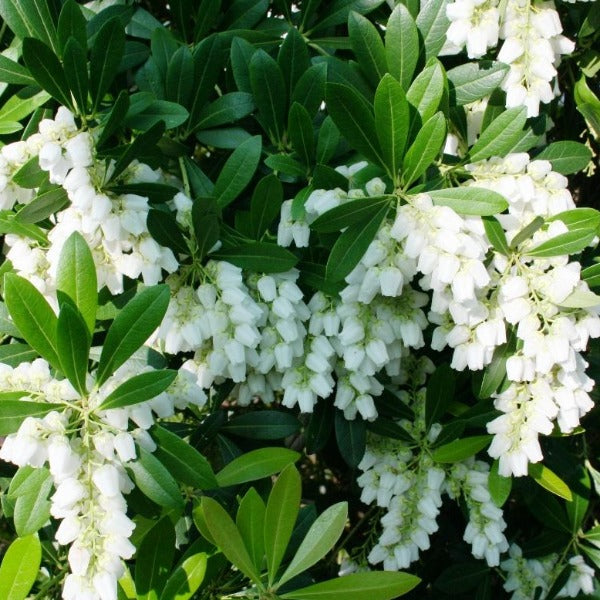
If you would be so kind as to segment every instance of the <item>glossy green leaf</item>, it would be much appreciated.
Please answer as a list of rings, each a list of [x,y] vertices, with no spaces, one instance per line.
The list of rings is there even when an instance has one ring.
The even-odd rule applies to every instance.
[[[51,503],[48,497],[53,487],[52,477],[47,469],[39,469],[41,477],[36,477],[37,473],[32,474],[30,480],[36,479],[30,486],[24,485],[21,488],[21,493],[16,498],[14,509],[13,519],[17,534],[22,537],[34,534],[45,525],[47,524],[50,518],[50,513]]]
[[[403,88],[390,74],[386,74],[381,81],[376,91],[374,104],[376,132],[387,169],[394,179],[396,178],[403,159],[408,136],[409,124],[409,108]]]
[[[87,114],[87,109],[89,85],[87,67],[87,60],[86,51],[74,37],[68,39],[65,47],[63,57],[63,62],[66,79],[80,113]]]
[[[283,200],[283,188],[280,181],[276,176],[271,174],[264,177],[258,182],[254,190],[251,201],[250,210],[252,228],[255,239],[259,240],[268,229],[279,214]]]
[[[15,343],[11,343],[0,346],[0,362],[15,367],[22,362],[31,362],[38,356],[36,352],[30,348],[27,344]]]
[[[553,170],[566,175],[580,171],[586,167],[592,158],[590,149],[582,143],[567,140],[552,143],[534,158],[541,160],[547,160],[551,162]]]
[[[219,240],[220,223],[219,220],[219,210],[213,198],[197,198],[192,205],[192,222],[196,244],[197,251],[196,255],[200,259],[204,258]]]
[[[0,5],[0,15],[2,19],[15,34],[18,38],[36,38],[41,41],[55,52],[59,50],[55,25],[50,10],[50,6],[47,0],[4,0]]]
[[[294,557],[279,580],[277,585],[281,585],[311,567],[324,557],[333,547],[340,537],[345,528],[348,511],[348,502],[341,502],[329,507],[323,512],[312,525],[303,540]]]
[[[125,34],[120,18],[114,17],[106,22],[101,28],[96,36],[91,50],[90,63],[90,89],[94,110],[98,107],[118,71],[124,50],[125,40]]]
[[[37,535],[30,535],[15,539],[6,550],[0,568],[0,597],[4,600],[25,600],[36,580],[41,563],[42,549]]]
[[[152,104],[143,110],[127,119],[127,125],[136,130],[145,131],[162,121],[166,130],[173,129],[181,125],[188,119],[189,113],[184,107],[177,103],[164,100],[154,100]]]
[[[503,227],[495,217],[489,215],[482,218],[486,234],[488,239],[496,251],[506,256],[511,256],[511,250],[508,244]]]
[[[440,153],[443,147],[446,137],[446,120],[442,112],[439,112],[434,115],[426,122],[418,133],[414,141],[406,153],[402,163],[402,180],[405,186],[408,186],[420,177],[433,162]]]
[[[313,161],[315,149],[314,138],[314,133],[312,120],[308,112],[301,104],[294,102],[290,109],[288,120],[288,134],[293,148],[300,156],[305,165],[310,165]]]
[[[326,3],[325,10],[319,15],[319,19],[312,29],[313,33],[314,32],[347,22],[351,11],[355,11],[361,14],[367,14],[375,9],[384,2],[381,0],[334,0],[336,1]]]
[[[432,451],[431,456],[435,462],[446,463],[452,463],[467,459],[476,454],[483,449],[488,446],[491,440],[491,436],[487,435],[480,435],[459,439],[439,447]]]
[[[366,448],[366,422],[358,419],[350,421],[345,418],[340,410],[336,410],[334,420],[335,438],[342,457],[347,464],[352,467],[357,467],[364,455]]]
[[[276,61],[263,50],[257,50],[252,56],[249,66],[249,74],[252,91],[258,111],[257,118],[273,142],[278,143],[282,138],[285,127],[285,122],[288,100],[283,73]]]
[[[275,244],[266,242],[249,242],[236,247],[220,250],[211,255],[216,259],[225,260],[241,268],[256,272],[269,273],[285,272],[294,267],[299,260],[293,253],[286,249]]]
[[[471,103],[491,94],[500,85],[509,69],[508,65],[499,62],[482,60],[477,62],[469,62],[455,67],[447,72],[447,76],[450,84],[450,97],[453,104],[460,105]]]
[[[160,600],[187,600],[191,599],[203,583],[207,568],[208,557],[206,553],[202,552],[188,557],[177,567],[169,577],[160,596]]]
[[[578,253],[585,249],[595,237],[597,233],[595,229],[582,229],[575,231],[571,231],[557,235],[525,251],[524,254],[531,257],[541,258],[565,255]]]
[[[424,43],[426,60],[437,56],[442,48],[446,40],[446,32],[450,23],[446,13],[446,7],[450,0],[427,0],[421,4],[419,12],[416,18],[416,23]]]
[[[428,429],[433,424],[440,421],[441,417],[445,414],[449,405],[454,399],[455,390],[456,386],[454,372],[448,365],[442,364],[437,367],[435,371],[429,378],[426,394],[425,409],[425,424]]]
[[[327,262],[326,272],[327,278],[334,282],[342,280],[348,275],[360,260],[377,233],[390,208],[389,203],[385,203],[367,219],[363,221],[350,226],[339,236],[332,249]]]
[[[300,453],[285,448],[271,447],[269,448],[262,448],[248,452],[235,459],[224,467],[216,476],[218,484],[223,487],[240,484],[270,476],[279,472],[287,466],[299,459]]]
[[[19,400],[14,398],[14,395],[8,397],[0,395],[0,435],[5,436],[16,432],[24,420],[28,417],[42,418],[52,411],[62,411],[65,407],[65,405],[40,402]]]
[[[290,98],[290,103],[298,102],[304,107],[312,118],[319,109],[320,105],[324,98],[325,90],[325,84],[327,77],[327,63],[318,63],[313,65],[305,71],[299,79],[294,89]]]
[[[77,2],[73,0],[67,0],[62,6],[59,17],[57,30],[58,40],[58,45],[63,53],[63,57],[69,38],[73,38],[78,43],[82,49],[87,50],[86,20],[84,16],[81,8]]]
[[[376,28],[370,20],[354,11],[351,11],[348,18],[348,28],[351,45],[360,67],[367,79],[373,87],[377,86],[379,82],[387,71],[387,63],[385,49],[380,35]]]
[[[588,229],[596,229],[600,228],[600,212],[594,208],[584,207],[580,207],[559,213],[547,219],[547,223],[558,220],[562,221],[570,231],[576,231]]]
[[[96,148],[101,148],[123,123],[124,118],[128,111],[130,102],[127,90],[122,90],[117,97],[107,117],[102,123],[102,128],[96,144]]]
[[[290,27],[280,48],[277,58],[277,62],[283,75],[287,92],[286,97],[291,99],[295,88],[301,78],[311,65],[307,46],[305,40],[296,27]]]
[[[240,502],[236,517],[236,524],[248,552],[257,571],[262,571],[265,554],[264,526],[266,506],[262,499],[256,490],[252,487],[246,493]]]
[[[216,181],[213,193],[220,207],[223,208],[228,205],[239,196],[249,183],[257,169],[261,154],[262,146],[262,141],[260,136],[254,136],[239,146],[229,157]]]
[[[245,575],[256,583],[260,581],[260,573],[255,567],[250,556],[247,551],[240,533],[232,519],[219,503],[209,497],[203,496],[201,502],[202,510],[204,514],[206,525],[214,541],[229,561],[234,565]]]
[[[170,297],[170,291],[168,285],[162,284],[144,289],[125,305],[113,322],[107,333],[98,366],[96,379],[99,386],[140,347],[160,324],[166,312]]]
[[[591,288],[600,287],[600,264],[596,264],[586,268],[581,271],[581,277],[588,285]]]
[[[40,168],[39,163],[39,158],[34,156],[21,166],[12,177],[12,181],[19,186],[25,188],[30,189],[40,187],[47,179],[47,173]]]
[[[11,84],[24,85],[35,85],[36,83],[35,79],[31,76],[29,72],[26,68],[14,61],[0,54],[0,81]]]
[[[94,332],[97,306],[97,284],[96,269],[92,254],[86,241],[77,231],[69,236],[62,249],[56,276],[57,284],[57,289],[69,296],[83,317],[90,333]]]
[[[300,423],[296,417],[291,413],[273,410],[260,410],[262,411],[251,412],[236,416],[230,419],[222,429],[224,432],[246,438],[271,440],[282,439],[299,431],[300,427]]]
[[[174,380],[177,374],[177,370],[157,370],[143,373],[134,376],[118,386],[116,389],[109,394],[99,407],[99,409],[105,410],[126,407],[150,400],[165,391]]]
[[[573,497],[568,485],[551,470],[543,464],[539,463],[534,464],[530,463],[528,467],[528,474],[537,483],[545,489],[558,496],[568,501],[572,501]]]
[[[69,87],[63,67],[57,57],[47,45],[38,39],[30,38],[26,38],[23,42],[22,52],[24,61],[32,76],[36,80],[40,86],[56,99],[59,103],[72,109],[73,108],[69,91]]]
[[[427,191],[436,205],[447,206],[451,208],[458,214],[487,216],[502,213],[508,206],[507,200],[499,193],[483,188],[478,188],[473,186]]]
[[[404,90],[408,90],[419,58],[420,48],[419,36],[416,24],[407,7],[399,2],[394,8],[387,22],[385,37],[385,48],[389,73],[400,83]]]
[[[231,123],[240,119],[250,114],[255,108],[254,100],[251,94],[243,92],[231,92],[221,96],[213,102],[208,104],[199,112],[195,128],[198,129],[205,129]]]
[[[151,431],[153,436],[157,442],[158,447],[155,453],[157,457],[169,471],[179,482],[197,489],[212,489],[218,487],[217,481],[210,465],[204,456],[193,447],[176,434],[156,424]]]
[[[147,218],[147,223],[148,231],[157,242],[163,246],[169,247],[176,253],[190,254],[190,252],[179,226],[174,216],[170,213],[154,209],[150,209]]]
[[[176,509],[182,508],[184,504],[179,487],[173,477],[162,463],[152,454],[140,446],[138,449],[139,455],[137,460],[127,463],[127,469],[130,470],[136,485],[141,491],[145,495],[151,500],[160,506],[167,508]]]
[[[47,301],[35,287],[28,280],[11,273],[6,273],[4,281],[4,292],[5,302],[11,317],[19,330],[24,340],[56,369],[60,370],[60,361],[58,355],[56,336],[57,326],[57,318]]]
[[[339,130],[331,118],[328,115],[324,120],[320,128],[317,141],[316,156],[317,164],[326,165],[334,156],[340,143],[340,134]]]
[[[393,196],[377,196],[352,200],[327,211],[318,217],[311,225],[311,229],[318,232],[325,233],[337,232],[346,227],[360,223],[376,214],[384,207],[390,207]]]
[[[353,88],[337,83],[326,83],[326,102],[330,116],[339,130],[353,147],[371,161],[379,165],[385,164],[377,139],[374,116],[371,108],[361,96]]]
[[[86,392],[86,378],[88,370],[88,359],[91,342],[91,335],[88,326],[79,310],[69,302],[63,302],[60,308],[57,324],[57,349],[63,372],[76,390],[83,396]]]
[[[488,486],[491,497],[495,505],[501,508],[505,503],[509,496],[512,488],[512,478],[500,475],[498,471],[499,467],[499,462],[497,459],[491,466],[488,478]]]
[[[503,156],[512,150],[519,140],[525,136],[526,110],[523,106],[506,110],[497,117],[484,129],[476,143],[474,144],[469,153],[470,162],[476,162],[494,156]]]
[[[158,600],[169,576],[171,569],[175,552],[175,530],[169,517],[165,516],[157,522],[143,538],[136,555],[135,578],[135,587],[138,600]]]
[[[444,94],[445,74],[441,64],[437,60],[418,74],[406,93],[406,98],[409,103],[416,108],[422,119],[425,124],[440,108],[440,103]]]
[[[269,585],[273,583],[291,537],[300,506],[301,492],[301,479],[298,471],[292,463],[283,470],[275,483],[267,501],[264,524],[264,537]]]
[[[294,177],[299,177],[304,178],[307,174],[307,168],[304,164],[288,155],[282,154],[272,154],[263,162],[275,172],[285,174]]]
[[[415,588],[421,581],[417,576],[399,572],[390,572],[375,571],[369,572],[356,573],[318,583],[307,587],[294,590],[281,595],[284,600],[338,600],[342,599],[347,600],[393,600]]]

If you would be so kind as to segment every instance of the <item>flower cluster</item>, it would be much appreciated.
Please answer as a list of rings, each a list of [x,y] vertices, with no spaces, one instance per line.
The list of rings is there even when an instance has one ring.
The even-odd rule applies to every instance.
[[[27,417],[16,433],[7,436],[0,450],[0,458],[20,466],[44,467],[47,463],[55,488],[51,501],[50,515],[61,521],[54,538],[61,545],[70,545],[68,556],[70,571],[65,580],[63,594],[64,600],[113,600],[117,598],[117,581],[124,573],[122,560],[133,557],[135,549],[129,538],[136,526],[127,515],[127,504],[124,496],[134,488],[124,466],[137,458],[136,443],[150,452],[157,448],[147,430],[154,424],[155,416],[168,417],[173,415],[176,403],[182,409],[189,403],[203,404],[206,395],[199,388],[192,389],[184,374],[180,374],[168,390],[149,401],[125,408],[103,410],[99,408],[105,398],[124,381],[141,371],[134,361],[126,362],[98,389],[82,399],[68,381],[53,378],[47,361],[37,359],[31,363],[22,363],[14,368],[0,363],[0,388],[5,391],[14,391],[23,394],[21,400],[47,403],[57,407],[41,418]],[[128,432],[129,421],[137,426]]]
[[[497,56],[499,61],[509,65],[510,69],[501,86],[506,92],[506,107],[526,106],[528,117],[538,116],[540,103],[550,103],[559,92],[551,85],[557,74],[556,67],[562,55],[572,53],[575,44],[562,35],[562,26],[553,2],[526,0],[510,0],[504,4],[493,0],[456,0],[447,5],[446,12],[451,23],[447,32],[446,53],[458,52],[465,47],[469,58],[480,58],[497,45],[500,38],[503,42]]]

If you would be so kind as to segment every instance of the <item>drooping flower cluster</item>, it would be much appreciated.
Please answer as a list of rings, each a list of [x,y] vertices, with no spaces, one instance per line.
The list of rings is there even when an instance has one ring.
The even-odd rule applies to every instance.
[[[500,554],[509,548],[503,532],[506,527],[502,511],[493,503],[487,486],[489,470],[487,463],[471,459],[455,464],[450,468],[435,463],[431,457],[430,448],[441,431],[441,425],[433,423],[428,429],[425,424],[425,404],[426,388],[422,387],[427,373],[432,371],[433,366],[428,359],[407,359],[409,375],[407,390],[399,391],[399,401],[407,402],[407,406],[414,411],[415,419],[398,421],[414,440],[394,440],[373,435],[369,437],[366,453],[358,467],[364,472],[356,480],[362,489],[361,500],[387,509],[381,520],[382,531],[377,543],[370,551],[368,558],[372,564],[382,563],[385,570],[396,570],[406,568],[419,557],[419,551],[428,549],[430,545],[429,537],[438,530],[439,526],[436,520],[442,505],[442,495],[445,491],[453,500],[464,496],[469,514],[469,520],[463,538],[472,545],[473,555],[477,558],[484,558],[491,567],[500,564]]]
[[[61,521],[55,536],[59,545],[70,545],[68,556],[70,571],[65,580],[63,594],[64,600],[113,600],[117,598],[117,581],[125,571],[121,560],[133,557],[135,549],[129,538],[136,526],[127,515],[127,504],[124,496],[134,488],[124,466],[137,458],[135,443],[151,452],[157,448],[147,430],[155,423],[155,417],[172,417],[176,405],[182,409],[190,402],[201,406],[206,398],[204,392],[186,380],[184,373],[180,373],[169,389],[151,400],[130,407],[105,410],[99,408],[105,398],[124,381],[140,373],[140,366],[134,360],[124,364],[100,387],[82,399],[67,380],[57,380],[52,376],[48,363],[40,358],[30,363],[22,363],[13,368],[0,362],[0,388],[4,391],[15,391],[23,394],[21,400],[52,404],[58,407],[41,418],[27,417],[16,433],[7,436],[0,450],[0,458],[21,467],[27,465],[38,468],[48,465],[55,489],[51,499],[50,515]],[[132,431],[128,430],[130,420],[137,426]],[[89,387],[93,387],[93,380],[89,378]]]
[[[502,84],[502,89],[506,90],[506,107],[526,106],[528,117],[538,116],[540,103],[550,103],[559,92],[553,85],[557,72],[556,68],[562,55],[572,53],[575,44],[562,35],[562,26],[553,2],[546,2],[530,0],[509,0],[502,4],[494,0],[456,0],[447,5],[446,14],[451,22],[447,32],[447,53],[455,53],[466,47],[468,58],[480,58],[497,45],[499,39],[504,40],[497,57],[499,61],[509,65],[510,69]]]

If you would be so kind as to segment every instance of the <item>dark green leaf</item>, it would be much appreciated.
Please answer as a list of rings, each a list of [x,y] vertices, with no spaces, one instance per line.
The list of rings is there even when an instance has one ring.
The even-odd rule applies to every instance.
[[[187,174],[193,194],[193,197],[209,197],[213,195],[214,185],[198,165],[189,157],[185,156],[184,158],[184,162]]]
[[[371,217],[363,222],[357,223],[347,228],[340,236],[332,248],[326,267],[327,278],[335,282],[344,279],[354,268],[364,254],[377,233],[390,208],[389,203],[385,203],[377,212],[373,213]]]
[[[269,5],[268,0],[234,0],[230,4],[229,8],[225,14],[221,26],[228,29],[253,29],[258,22],[264,17]]]
[[[178,371],[172,370],[159,370],[142,373],[134,376],[118,386],[117,388],[108,395],[99,407],[102,410],[106,410],[125,407],[133,405],[150,400],[154,398],[166,390],[176,377]]]
[[[285,121],[288,100],[283,73],[276,61],[263,50],[257,50],[252,56],[249,67],[250,82],[255,103],[258,110],[258,119],[274,144],[281,141],[285,127]]]
[[[197,198],[192,205],[192,221],[197,250],[197,254],[200,259],[204,258],[219,240],[219,233],[220,229],[218,212],[218,208],[213,198]]]
[[[287,98],[291,98],[294,90],[298,82],[302,76],[311,66],[307,47],[303,37],[295,27],[291,27],[288,32],[280,48],[277,59],[278,64],[283,74],[287,92]]]
[[[60,370],[61,365],[58,355],[56,336],[57,324],[57,318],[47,301],[35,287],[28,280],[11,273],[6,273],[4,281],[4,292],[5,302],[11,317],[26,342],[44,358],[56,369]]]
[[[188,119],[189,113],[184,107],[177,103],[164,100],[155,100],[151,105],[140,112],[127,118],[127,124],[132,128],[137,130],[144,131],[149,129],[160,122],[164,123],[165,129],[172,129],[181,125]]]
[[[500,475],[498,471],[499,467],[499,462],[497,459],[491,466],[488,479],[488,488],[493,501],[498,507],[502,507],[510,495],[512,487],[512,478]]]
[[[451,442],[435,449],[431,454],[432,459],[437,462],[446,463],[452,463],[467,459],[476,454],[481,450],[488,446],[492,436],[486,435],[463,438]]]
[[[402,163],[402,180],[405,186],[408,186],[421,176],[433,162],[440,153],[443,147],[446,137],[446,120],[442,112],[438,112],[429,119],[418,133],[414,141],[406,153]]]
[[[408,90],[419,58],[420,50],[419,34],[414,20],[406,6],[399,2],[392,12],[387,23],[385,37],[385,48],[389,73],[400,83],[404,90]]]
[[[311,415],[309,423],[304,432],[307,453],[311,454],[319,452],[326,444],[330,439],[334,424],[334,408],[330,403],[324,402],[318,402],[314,408],[314,412]]]
[[[258,166],[260,159],[262,147],[262,141],[260,136],[254,136],[239,146],[229,157],[216,181],[213,193],[220,207],[224,208],[237,198],[250,182]]]
[[[213,129],[205,129],[197,131],[196,138],[201,144],[218,148],[233,150],[248,139],[252,137],[250,133],[241,127],[224,127]]]
[[[91,341],[91,334],[87,324],[77,307],[66,301],[60,308],[57,325],[57,348],[63,372],[76,390],[83,396],[86,392],[86,379],[88,368],[88,358]]]
[[[425,411],[425,423],[427,428],[430,428],[432,424],[437,423],[445,413],[450,403],[454,400],[455,388],[455,379],[454,372],[447,365],[441,364],[430,377],[427,385]]]
[[[406,145],[409,126],[409,108],[403,88],[390,74],[386,74],[381,81],[376,91],[374,104],[375,116],[375,124],[378,138],[386,166],[394,181],[403,159]]]
[[[325,165],[332,159],[336,152],[340,141],[340,133],[337,127],[331,118],[332,117],[327,116],[321,125],[318,136],[316,154],[316,159],[319,164]]]
[[[156,439],[158,447],[155,453],[157,457],[161,462],[178,481],[186,485],[203,490],[217,488],[218,484],[210,464],[195,448],[186,442],[177,435],[162,427],[155,425],[152,430],[152,435]]]
[[[146,288],[130,300],[117,316],[108,330],[100,358],[96,378],[99,386],[140,347],[160,324],[167,309],[170,297],[170,291],[168,285],[163,284]]]
[[[143,538],[136,554],[135,587],[138,600],[158,600],[165,585],[172,567],[175,551],[175,530],[169,517],[165,516],[157,522]]]
[[[251,43],[240,37],[235,37],[231,43],[231,61],[233,76],[238,89],[242,92],[252,94],[252,89],[250,81],[249,66],[252,57],[257,50]]]
[[[269,586],[273,583],[291,537],[300,507],[301,493],[301,480],[299,472],[294,465],[290,464],[283,470],[275,483],[267,501],[264,524],[264,538]]]
[[[73,232],[66,241],[61,252],[56,277],[57,289],[71,298],[84,320],[90,333],[94,333],[97,305],[97,284],[96,269],[92,254],[84,238],[77,232]]]
[[[320,63],[311,66],[301,76],[293,90],[290,100],[291,103],[297,102],[304,106],[311,117],[315,115],[319,109],[320,105],[324,98],[325,90],[325,84],[327,77],[327,63]]]
[[[364,17],[355,11],[351,11],[348,18],[348,29],[352,48],[358,60],[359,65],[365,76],[370,82],[373,87],[376,87],[388,69],[385,50],[380,34],[370,20]]]
[[[381,0],[334,0],[336,1],[326,3],[326,7],[322,14],[319,15],[319,20],[311,30],[314,32],[347,22],[351,11],[355,11],[361,14],[367,14],[375,9],[384,2]]]
[[[288,134],[293,148],[301,157],[303,162],[307,165],[311,164],[313,160],[315,150],[313,125],[312,120],[308,112],[301,104],[294,102],[290,109],[288,121]]]
[[[176,253],[190,254],[190,252],[175,217],[169,212],[153,209],[148,212],[147,221],[148,231],[157,242],[163,246],[171,248]]]
[[[287,448],[269,447],[247,452],[226,465],[216,476],[217,482],[221,487],[225,487],[240,484],[270,476],[281,471],[288,465],[299,459],[300,454]]]
[[[311,229],[318,232],[325,233],[336,232],[341,230],[346,227],[361,223],[377,214],[384,207],[390,207],[393,196],[378,196],[352,200],[327,211],[318,217],[311,225]]]
[[[337,410],[335,414],[335,434],[338,447],[343,458],[348,465],[352,467],[357,467],[364,455],[366,448],[366,422],[362,420],[358,419],[351,421],[346,419],[343,415],[342,411]]]
[[[47,45],[38,39],[30,38],[26,38],[23,42],[22,50],[25,63],[33,78],[37,81],[39,85],[55,98],[59,103],[72,109],[73,107],[69,92],[69,86],[62,66],[57,57]]]
[[[47,46],[51,48],[57,53],[59,50],[55,25],[50,10],[50,6],[47,0],[6,0],[0,3],[0,15],[2,19],[16,36],[22,39],[30,37],[39,39]]]
[[[264,242],[249,242],[233,248],[222,249],[212,254],[212,257],[219,260],[225,260],[241,268],[256,272],[269,273],[285,272],[294,267],[299,259],[290,251],[275,244]]]
[[[115,17],[106,22],[98,32],[91,50],[90,63],[90,90],[92,98],[93,110],[96,110],[116,75],[123,55],[125,42],[125,35],[122,22],[119,18]]]
[[[127,469],[130,470],[136,485],[144,495],[160,506],[172,509],[179,509],[183,507],[183,501],[179,487],[174,479],[165,466],[154,456],[144,448],[138,447],[139,457],[137,460],[127,463]]]
[[[218,126],[236,121],[250,114],[255,108],[254,101],[251,94],[243,92],[232,92],[219,97],[219,98],[213,102],[205,106],[199,113],[196,123],[194,127],[198,129],[204,129]]]
[[[253,233],[256,240],[260,239],[278,215],[283,201],[283,188],[280,181],[276,176],[271,174],[264,177],[259,181],[255,188],[251,201],[250,215]]]
[[[379,165],[385,164],[377,139],[374,116],[370,107],[354,89],[338,83],[326,83],[326,103],[331,117],[336,125],[352,146],[369,160]]]
[[[27,69],[16,62],[0,54],[0,81],[11,84],[24,85],[35,85],[36,81],[32,77]]]
[[[73,0],[67,0],[62,6],[59,17],[57,30],[58,38],[58,43],[64,58],[64,54],[69,38],[73,38],[76,42],[85,52],[87,47],[86,20],[78,3]]]
[[[256,412],[251,412],[231,418],[223,428],[226,433],[252,439],[257,439],[272,440],[281,439],[298,432],[300,428],[300,424],[296,417],[290,413],[270,410],[264,410]]]
[[[281,173],[295,177],[305,177],[307,173],[307,168],[304,164],[289,156],[284,154],[272,154],[264,161],[266,166],[267,166],[276,172]]]
[[[450,595],[467,592],[475,589],[482,579],[490,572],[490,568],[486,564],[476,561],[470,561],[457,563],[444,569],[438,578],[434,581],[434,587],[445,593]]]
[[[512,253],[507,240],[503,227],[495,217],[489,215],[482,218],[487,237],[490,242],[496,251],[506,256],[510,256]]]
[[[122,125],[129,108],[129,95],[127,90],[122,90],[119,94],[110,111],[107,118],[103,121],[101,131],[96,144],[97,149],[103,147],[114,132],[115,133]]]
[[[67,40],[64,50],[63,61],[66,79],[80,113],[87,114],[87,106],[89,86],[86,51],[73,36]]]
[[[426,0],[420,7],[419,13],[416,18],[416,23],[424,42],[426,60],[437,56],[445,43],[446,37],[446,32],[450,23],[446,13],[446,7],[449,0]]]

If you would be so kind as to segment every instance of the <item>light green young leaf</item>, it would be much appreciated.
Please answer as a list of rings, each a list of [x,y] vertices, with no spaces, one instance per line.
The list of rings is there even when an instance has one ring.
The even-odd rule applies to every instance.
[[[58,356],[57,341],[57,318],[47,301],[35,287],[27,280],[12,273],[6,273],[4,281],[4,293],[6,306],[15,324],[26,342],[53,366],[57,370],[61,371],[61,364]]]
[[[579,229],[581,230],[571,231],[557,235],[525,251],[524,254],[527,256],[540,258],[558,256],[579,253],[587,247],[597,234],[596,229]]]
[[[57,324],[57,349],[63,372],[76,390],[82,395],[86,395],[86,378],[88,370],[88,360],[91,341],[91,334],[79,310],[69,302],[64,302],[60,309]]]
[[[286,448],[274,447],[256,449],[246,453],[235,459],[225,466],[216,476],[219,486],[223,487],[240,484],[270,476],[279,472],[287,466],[299,459],[300,455],[299,453]]]
[[[526,110],[524,107],[513,108],[508,109],[502,113],[489,124],[483,131],[477,141],[470,150],[469,157],[470,162],[476,162],[494,156],[503,156],[508,152],[525,136]]]
[[[375,572],[354,573],[343,577],[322,582],[280,595],[285,600],[338,600],[342,599],[347,600],[393,600],[408,592],[418,585],[421,581],[418,577],[404,573],[375,571]]]
[[[385,48],[389,73],[398,80],[405,91],[409,89],[414,71],[418,61],[420,52],[420,45],[418,32],[416,24],[407,7],[402,3],[397,3],[386,24],[385,43]]]
[[[284,469],[275,483],[269,496],[266,508],[264,524],[264,542],[266,554],[269,585],[273,584],[293,531],[300,507],[301,491],[301,481],[299,473],[293,464]]]
[[[99,409],[104,410],[119,408],[136,404],[150,400],[166,390],[174,380],[177,374],[176,370],[167,370],[161,370],[151,371],[134,376],[118,386],[100,405]]]
[[[14,539],[7,550],[0,565],[0,597],[4,600],[25,600],[35,582],[40,567],[42,551],[40,542],[36,534]]]
[[[583,289],[577,289],[568,296],[568,297],[559,303],[563,308],[591,308],[600,305],[600,296],[589,290]]]
[[[117,316],[108,330],[100,358],[96,378],[98,387],[140,347],[160,324],[166,312],[170,297],[170,291],[168,285],[163,284],[147,288],[130,300]]]
[[[294,577],[311,567],[324,557],[327,552],[331,550],[341,535],[345,527],[347,518],[348,508],[347,502],[340,502],[330,507],[322,513],[312,525],[286,570],[277,583],[279,587]]]
[[[484,61],[477,62],[469,62],[458,66],[448,71],[447,76],[451,87],[450,92],[451,100],[454,104],[459,106],[473,102],[491,94],[500,84],[510,67],[500,62]]]
[[[241,535],[247,550],[257,571],[262,571],[265,554],[264,526],[266,506],[254,487],[251,487],[241,500],[237,513],[236,520],[237,527]]]
[[[547,222],[558,220],[562,221],[570,231],[576,231],[588,229],[594,229],[598,230],[600,226],[600,212],[595,209],[587,207],[581,207],[561,212],[546,219]]]
[[[507,200],[499,193],[489,190],[472,186],[428,191],[435,205],[448,206],[454,210],[457,214],[486,216],[502,213],[508,206]]]
[[[218,487],[217,481],[209,462],[196,449],[174,433],[156,424],[151,431],[157,442],[158,447],[155,453],[157,457],[169,471],[179,482],[197,489],[212,489]]]
[[[74,232],[69,237],[65,243],[60,255],[57,273],[57,289],[63,292],[72,299],[84,319],[91,335],[94,331],[97,305],[97,281],[95,264],[91,252],[87,243],[80,233]]]
[[[551,470],[541,463],[530,463],[528,467],[528,473],[531,478],[543,488],[560,497],[570,502],[573,498],[571,491],[566,483]]]
[[[37,486],[27,490],[16,498],[13,517],[16,532],[21,537],[34,534],[49,521],[51,503],[48,498],[53,486],[53,482],[49,472],[45,470],[45,477],[37,479]]]
[[[167,508],[181,509],[184,505],[179,486],[167,469],[155,456],[140,446],[138,449],[139,457],[137,460],[127,463],[127,467],[132,473],[134,481],[139,489],[149,498],[158,505]]]
[[[19,121],[33,112],[38,108],[44,104],[50,99],[50,95],[46,91],[42,91],[32,96],[28,97],[18,93],[7,100],[0,110],[0,122],[14,122]]]
[[[158,600],[167,581],[172,566],[175,550],[175,530],[169,517],[165,516],[158,521],[143,538],[136,555],[135,579],[135,585],[138,600]]]
[[[201,585],[204,579],[206,571],[208,558],[206,553],[199,553],[188,557],[175,569],[165,584],[160,600],[188,600],[192,598]]]
[[[210,497],[203,496],[201,505],[205,518],[205,522],[216,544],[227,558],[245,575],[256,583],[260,584],[260,573],[255,567],[247,551],[239,531],[231,518],[226,511],[222,508],[220,504]]]

